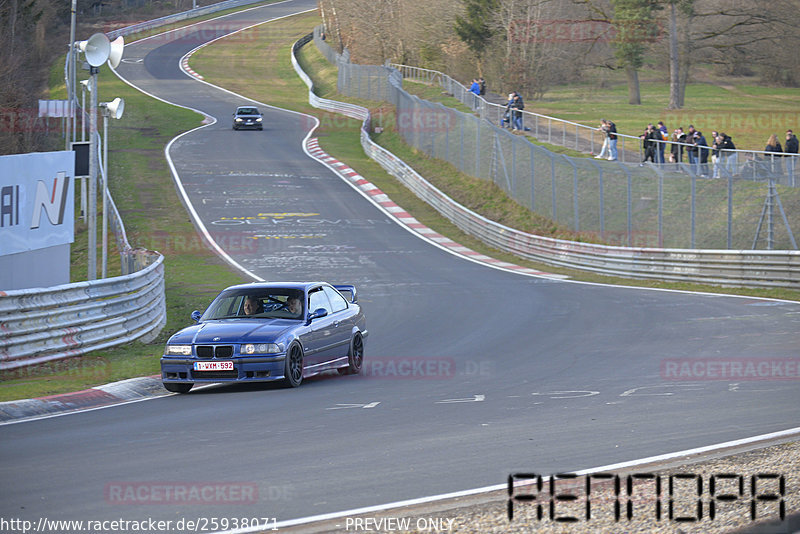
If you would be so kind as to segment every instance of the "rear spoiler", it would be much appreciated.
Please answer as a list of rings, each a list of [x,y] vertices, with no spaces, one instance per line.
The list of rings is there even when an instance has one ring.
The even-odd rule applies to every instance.
[[[357,293],[356,289],[354,285],[333,285],[334,288],[341,293],[347,293],[351,296],[349,299],[351,303],[357,303]]]

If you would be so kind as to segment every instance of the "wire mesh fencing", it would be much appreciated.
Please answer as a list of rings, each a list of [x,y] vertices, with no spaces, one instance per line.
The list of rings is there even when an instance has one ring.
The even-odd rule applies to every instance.
[[[382,127],[393,126],[408,144],[428,155],[448,162],[465,174],[494,183],[519,204],[585,236],[608,244],[637,247],[716,249],[798,249],[792,230],[800,227],[800,190],[797,186],[795,158],[761,157],[755,153],[721,154],[703,164],[698,157],[693,163],[629,163],[558,154],[531,142],[527,135],[501,127],[502,122],[484,113],[472,114],[421,99],[404,91],[402,73],[391,66],[355,65],[320,39],[318,29],[315,33],[315,43],[338,67],[338,92],[351,97],[392,103],[395,107],[394,118],[380,118]],[[590,143],[591,134],[579,131],[574,137]],[[566,140],[569,127],[561,125],[560,135]],[[430,71],[431,80],[439,83],[441,74]],[[553,124],[544,140],[553,139]],[[538,132],[542,135],[543,127],[534,125]]]

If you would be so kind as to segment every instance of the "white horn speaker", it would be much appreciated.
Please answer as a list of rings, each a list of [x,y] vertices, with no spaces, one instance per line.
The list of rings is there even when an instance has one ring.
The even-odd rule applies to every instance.
[[[106,104],[106,107],[110,115],[116,119],[120,119],[122,117],[124,110],[124,100],[120,98],[115,98],[114,100]]]
[[[96,33],[90,37],[87,41],[81,43],[81,48],[85,55],[85,57],[90,66],[99,67],[109,59],[110,49],[110,42],[106,35],[102,33]]]
[[[113,68],[116,68],[119,64],[122,58],[125,44],[123,36],[118,36],[115,40],[110,42],[110,51],[108,61],[109,65]]]

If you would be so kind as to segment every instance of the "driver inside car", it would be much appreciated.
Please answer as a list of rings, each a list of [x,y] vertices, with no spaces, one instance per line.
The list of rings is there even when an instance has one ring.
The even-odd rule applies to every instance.
[[[245,300],[243,307],[244,315],[254,315],[263,312],[263,308],[260,301],[257,297],[253,296],[248,296]]]

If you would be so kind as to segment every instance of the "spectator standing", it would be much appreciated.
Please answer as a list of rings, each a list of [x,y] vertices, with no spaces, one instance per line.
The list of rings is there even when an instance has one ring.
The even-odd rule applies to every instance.
[[[695,131],[694,138],[695,150],[697,151],[699,174],[703,177],[708,177],[709,173],[708,168],[708,163],[709,151],[706,139],[700,131]]]
[[[657,163],[657,141],[661,135],[660,131],[655,128],[653,124],[648,124],[644,134],[639,137],[643,140],[644,157],[641,165],[642,165],[649,160],[653,163]]]
[[[720,178],[720,167],[721,163],[720,159],[721,155],[720,151],[722,139],[720,137],[718,131],[712,131],[711,140],[711,157],[713,166],[712,177],[715,178]]]
[[[785,154],[789,155],[786,159],[787,170],[790,181],[790,185],[794,185],[793,183],[794,173],[799,164],[798,161],[798,155],[800,147],[800,143],[790,128],[786,133],[786,138],[784,148]]]
[[[686,151],[689,165],[695,165],[697,158],[697,149],[694,142],[695,138],[696,131],[693,125],[689,125],[687,132],[687,142],[693,145],[686,148]]]
[[[523,116],[522,111],[524,108],[524,103],[522,97],[515,91],[511,105],[512,109],[512,121],[513,129],[521,131],[523,130]]]
[[[607,129],[607,122],[605,119],[601,119],[601,123],[597,130],[602,132],[603,144],[601,150],[599,154],[595,156],[595,159],[603,159],[608,157],[609,153],[609,142]]]
[[[472,97],[473,105],[473,110],[478,110],[479,106],[479,101],[477,97],[480,95],[480,86],[477,79],[473,77],[472,83],[470,87],[469,92],[474,94],[475,96]]]
[[[719,135],[722,140],[719,146],[720,150],[720,156],[722,159],[722,165],[730,176],[735,173],[737,164],[737,153],[735,152],[736,148],[730,136],[723,132],[722,131]]]
[[[503,118],[501,122],[501,127],[512,129],[512,106],[514,97],[514,93],[509,93],[507,102],[506,102],[504,114]]]
[[[659,142],[657,143],[658,157],[659,155],[658,163],[662,164],[665,163],[665,159],[664,155],[665,153],[666,143],[669,139],[669,133],[667,128],[663,121],[658,121],[657,126],[658,133],[660,134]]]
[[[479,91],[479,95],[483,97],[486,93],[486,83],[484,78],[480,77],[479,79],[478,77]]]
[[[782,174],[781,155],[776,156],[776,154],[782,154],[783,152],[781,145],[778,140],[777,135],[773,134],[769,138],[764,151],[771,153],[766,155],[768,167],[771,173],[777,175]]]
[[[606,120],[607,130],[607,134],[609,142],[609,152],[608,161],[616,161],[618,156],[617,147],[617,131],[615,123],[610,120]]]
[[[670,160],[674,163],[678,164],[682,163],[684,147],[682,143],[686,143],[686,135],[681,127],[679,127],[672,133],[672,144],[670,149],[671,155]]]

